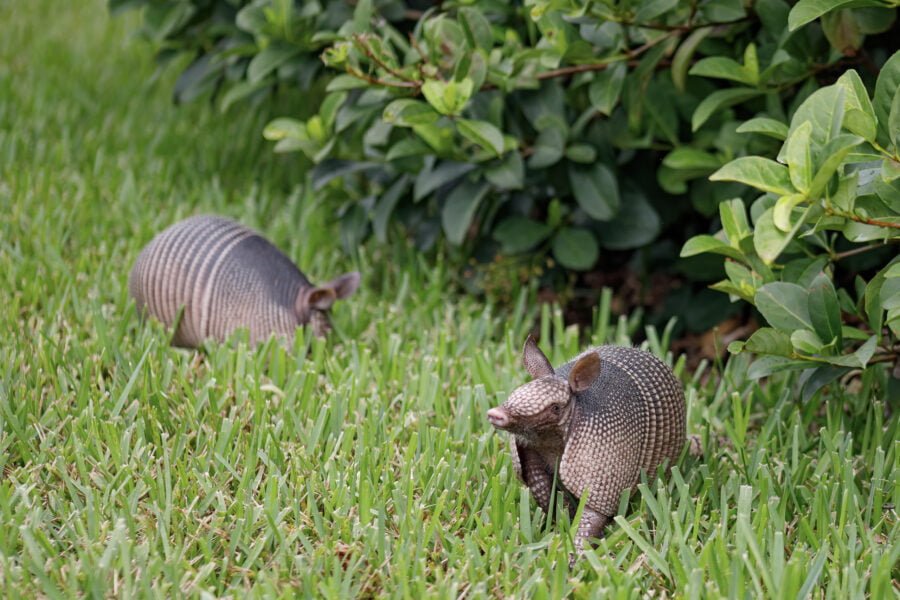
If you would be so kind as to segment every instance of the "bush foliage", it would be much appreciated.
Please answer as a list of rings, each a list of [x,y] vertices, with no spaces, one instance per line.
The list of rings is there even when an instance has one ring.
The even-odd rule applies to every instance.
[[[299,152],[312,168],[311,185],[340,206],[343,241],[351,247],[370,234],[383,241],[399,228],[426,250],[442,237],[463,256],[506,257],[537,265],[546,255],[570,271],[594,269],[603,253],[641,249],[644,265],[671,264],[686,238],[682,257],[711,253],[725,256],[724,264],[693,258],[676,267],[690,279],[714,281],[713,288],[754,304],[769,325],[731,349],[764,354],[754,374],[813,366],[804,376],[807,394],[851,369],[895,359],[900,309],[899,273],[890,244],[900,238],[900,94],[900,55],[894,54],[897,0],[801,0],[792,6],[783,0],[624,0],[617,1],[553,0],[421,3],[416,1],[298,2],[287,0],[110,0],[113,7],[144,5],[144,31],[160,44],[161,61],[188,51],[194,58],[176,83],[175,98],[182,101],[213,93],[222,110],[285,86],[305,91],[297,114],[274,120],[263,131],[277,152]]]

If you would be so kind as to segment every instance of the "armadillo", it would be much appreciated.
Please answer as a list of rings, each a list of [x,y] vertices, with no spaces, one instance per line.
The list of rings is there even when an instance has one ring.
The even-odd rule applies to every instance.
[[[555,370],[530,335],[523,351],[523,363],[534,380],[514,390],[503,404],[488,411],[487,417],[493,427],[513,433],[512,463],[518,476],[528,487],[539,506],[547,513],[549,507],[554,477],[558,476],[559,487],[570,494],[569,506],[587,493],[586,505],[575,538],[576,547],[580,552],[589,538],[600,536],[607,523],[616,513],[622,492],[636,487],[642,470],[652,477],[663,462],[670,466],[685,445],[685,404],[683,391],[678,381],[666,364],[648,352],[631,347],[603,346],[592,348]]]
[[[331,329],[327,312],[335,300],[348,297],[357,289],[360,279],[359,272],[351,272],[320,286],[313,286],[295,264],[260,234],[225,217],[203,215],[188,218],[171,226],[156,236],[140,253],[130,274],[129,291],[141,313],[148,313],[170,328],[176,327],[172,340],[174,346],[197,347],[208,338],[222,341],[239,328],[248,329],[251,344],[256,344],[274,335],[288,340],[293,339],[298,326],[310,323],[315,335],[323,336]]]

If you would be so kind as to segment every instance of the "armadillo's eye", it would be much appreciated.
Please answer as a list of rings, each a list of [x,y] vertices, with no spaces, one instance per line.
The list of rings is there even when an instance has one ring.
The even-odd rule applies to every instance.
[[[553,404],[551,408],[552,412],[555,413],[559,413],[561,409],[561,405],[559,404]]]

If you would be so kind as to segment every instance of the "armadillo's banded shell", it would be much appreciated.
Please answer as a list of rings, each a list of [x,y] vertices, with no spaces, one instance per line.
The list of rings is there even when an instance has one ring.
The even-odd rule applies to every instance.
[[[140,310],[147,312],[169,327],[173,326],[182,308],[184,312],[173,340],[176,345],[195,347],[207,338],[223,339],[240,326],[249,329],[251,341],[255,342],[272,334],[292,335],[298,323],[295,304],[300,288],[309,284],[297,267],[275,247],[254,231],[226,218],[213,216],[196,216],[172,225],[151,241],[140,254],[131,272],[129,289]]]
[[[674,462],[685,444],[685,402],[681,386],[670,369],[661,361],[650,353],[634,348],[611,346],[603,346],[586,351],[599,353],[602,371],[590,388],[579,394],[578,408],[560,465],[560,476],[567,489],[579,497],[584,490],[590,491],[589,506],[607,516],[615,514],[621,492],[637,485],[642,469],[652,476],[663,461]],[[577,359],[557,369],[557,375],[566,377]]]

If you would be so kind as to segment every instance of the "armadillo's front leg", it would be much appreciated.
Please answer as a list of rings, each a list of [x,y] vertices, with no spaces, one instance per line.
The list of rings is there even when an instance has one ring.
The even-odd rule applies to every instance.
[[[610,518],[597,512],[585,506],[574,541],[575,548],[576,552],[574,556],[570,556],[570,566],[572,566],[577,558],[584,553],[590,538],[600,538],[603,530]]]
[[[549,509],[552,490],[552,478],[543,460],[538,453],[532,450],[527,450],[519,455],[522,462],[523,477],[534,498],[545,514],[549,514]]]

